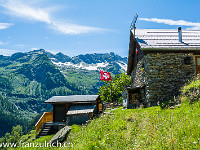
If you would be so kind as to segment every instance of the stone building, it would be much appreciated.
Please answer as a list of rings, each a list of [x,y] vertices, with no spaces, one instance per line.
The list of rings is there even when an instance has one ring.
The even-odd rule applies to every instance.
[[[172,100],[176,96],[180,94],[180,90],[182,86],[190,80],[197,74],[200,72],[200,31],[194,30],[183,30],[179,27],[180,28],[175,30],[167,29],[136,29],[131,31],[130,34],[129,52],[127,74],[131,76],[131,86],[127,87],[128,95],[128,108],[137,107],[143,103],[145,107],[157,105],[157,101],[163,101]]]

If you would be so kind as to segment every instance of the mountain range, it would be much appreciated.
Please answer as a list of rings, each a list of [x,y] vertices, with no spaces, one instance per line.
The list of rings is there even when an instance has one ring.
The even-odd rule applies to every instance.
[[[103,83],[99,81],[99,70],[107,71],[111,72],[112,76],[120,73],[125,71],[127,66],[127,57],[123,58],[120,56],[112,52],[103,54],[93,54],[79,55],[74,57],[70,57],[61,53],[53,54],[42,49],[38,49],[40,50],[36,50],[24,53],[19,52],[14,54],[10,56],[6,56],[0,55],[0,122],[4,122],[0,126],[0,136],[3,136],[6,132],[10,132],[13,126],[20,124],[25,127],[28,126],[29,122],[37,115],[42,112],[51,109],[51,107],[44,104],[44,100],[56,95],[65,95],[88,94],[97,94],[98,92],[99,85],[102,85]]]
[[[115,74],[120,73],[122,70],[125,71],[127,67],[127,57],[122,58],[122,57],[112,52],[110,53],[99,54],[95,53],[91,54],[80,55],[72,57],[67,56],[60,52],[56,54],[55,55],[42,49],[39,50],[35,50],[28,53],[27,54],[27,55],[32,54],[45,54],[50,58],[53,63],[59,67],[62,66],[69,68],[82,69],[89,70],[93,70],[104,69],[107,71],[113,72],[112,71],[112,66],[114,66],[116,67],[116,71],[112,73]]]

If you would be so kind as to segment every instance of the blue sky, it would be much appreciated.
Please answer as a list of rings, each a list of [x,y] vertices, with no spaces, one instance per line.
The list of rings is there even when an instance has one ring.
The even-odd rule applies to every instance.
[[[139,17],[136,26],[138,28],[151,29],[176,29],[180,26],[184,29],[200,29],[200,8],[199,10],[200,1],[196,0],[0,0],[0,55],[10,55],[16,52],[27,52],[36,49],[44,49],[53,53],[61,52],[71,57],[79,54],[94,53],[105,53],[114,52],[122,56],[128,56],[129,34],[129,28],[132,20],[136,13],[137,13]]]

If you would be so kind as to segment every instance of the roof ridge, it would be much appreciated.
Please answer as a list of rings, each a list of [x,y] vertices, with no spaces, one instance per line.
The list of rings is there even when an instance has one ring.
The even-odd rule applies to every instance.
[[[178,31],[178,29],[140,29],[136,28],[135,30],[174,30]],[[188,29],[182,29],[182,31],[200,31],[200,30],[196,30],[192,29],[194,30]]]

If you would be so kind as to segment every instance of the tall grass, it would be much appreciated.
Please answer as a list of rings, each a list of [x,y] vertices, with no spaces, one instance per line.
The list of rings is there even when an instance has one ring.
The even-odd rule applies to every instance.
[[[192,103],[199,100],[200,98],[200,77],[199,75],[193,79],[189,84],[185,85],[182,89],[182,101],[187,101],[191,103]]]
[[[13,148],[9,147],[10,148],[3,148],[7,150],[7,149],[12,150],[28,150],[26,149],[30,150],[29,149],[33,150],[37,150],[46,149],[44,150],[54,149],[51,147],[45,147],[45,141],[46,143],[49,142],[54,135],[50,135],[38,138],[39,139],[35,139],[35,132],[37,131],[33,130],[29,133],[30,134],[24,135],[22,136],[20,140],[17,144],[17,148]],[[18,143],[21,142],[21,145]]]
[[[120,108],[113,111],[113,115],[106,115],[101,117],[94,120],[86,127],[77,126],[77,125],[72,126],[72,130],[67,140],[68,143],[71,143],[68,148],[79,149],[200,149],[200,103],[197,103],[190,105],[188,103],[184,103],[181,107],[171,110],[172,109],[161,110],[160,107],[153,107],[145,109],[138,109],[124,110]]]
[[[86,126],[73,125],[70,133],[66,141],[66,148],[54,148],[57,149],[66,149],[85,150],[102,149],[100,150],[131,149],[149,149],[160,149],[164,150],[173,149],[200,149],[200,102],[196,102],[192,104],[187,103],[183,103],[182,106],[177,107],[174,109],[162,109],[158,106],[144,109],[126,109],[118,108],[112,111],[113,115],[101,115],[100,117],[93,120]],[[32,140],[34,132],[33,131],[30,135],[26,135],[21,138],[22,142],[28,142],[41,143],[45,141],[49,141],[52,137],[52,136],[43,137],[33,141]],[[30,149],[42,149],[40,148],[27,148]],[[28,149],[26,148],[16,148],[19,149]],[[43,148],[46,149],[53,149],[51,148]]]

